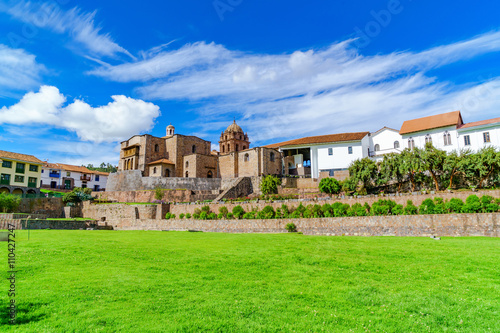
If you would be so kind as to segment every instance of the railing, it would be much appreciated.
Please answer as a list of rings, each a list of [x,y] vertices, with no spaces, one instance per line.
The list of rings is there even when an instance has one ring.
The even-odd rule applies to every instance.
[[[89,175],[82,175],[80,178],[80,180],[85,181],[91,181],[91,176]]]
[[[137,148],[132,148],[134,149],[125,150],[124,153],[124,157],[128,157],[136,155],[137,151],[138,152]]]
[[[32,183],[28,182],[28,187],[32,188],[36,188],[37,183],[35,182],[36,183]]]
[[[25,168],[16,168],[16,173],[20,173],[24,174],[25,172]]]
[[[53,172],[55,173],[49,173],[49,177],[56,178],[60,178],[60,173]]]
[[[5,185],[10,185],[10,179],[2,179],[1,181],[0,179],[0,184]]]

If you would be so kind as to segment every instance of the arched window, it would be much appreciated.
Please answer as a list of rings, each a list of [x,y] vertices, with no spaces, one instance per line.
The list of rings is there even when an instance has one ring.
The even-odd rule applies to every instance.
[[[190,162],[186,161],[185,166],[187,169],[189,167],[189,163]]]
[[[239,146],[237,143],[235,147],[236,149],[237,152],[239,150]]]
[[[374,151],[380,151],[380,147],[379,144],[376,144],[374,147]]]
[[[196,147],[194,144],[192,147],[192,152],[193,154],[196,153]]]
[[[428,135],[430,134],[426,135],[425,140],[426,145],[427,143],[431,143],[432,145],[432,139],[430,135]]]
[[[246,150],[246,146],[243,146],[243,150]]]
[[[170,171],[171,170],[167,169],[165,171],[165,177],[170,177]]]
[[[155,152],[159,152],[159,145],[157,144],[155,144],[154,149]]]
[[[242,136],[240,134],[239,139],[242,140]]]
[[[227,142],[227,136],[226,134],[225,139]]]
[[[451,145],[451,134],[447,131],[446,131],[443,136],[444,141],[444,145],[446,146]]]
[[[399,149],[400,148],[400,144],[399,141],[395,141],[394,144],[394,149]]]
[[[248,162],[249,160],[249,155],[247,152],[244,156],[244,162]]]
[[[213,178],[213,174],[212,171],[208,171],[207,176],[207,178]]]
[[[189,175],[188,171],[186,171],[185,176],[186,178],[190,176]]]
[[[222,148],[222,152],[225,153],[225,147],[223,144]]]
[[[414,149],[415,145],[414,140],[411,136],[408,140],[408,148],[410,149]]]
[[[229,145],[228,143],[227,148],[228,154],[230,151],[230,143]]]
[[[157,169],[155,166],[153,169],[153,174],[156,174],[157,170]]]
[[[273,162],[275,161],[275,155],[272,151],[270,154],[270,161]]]

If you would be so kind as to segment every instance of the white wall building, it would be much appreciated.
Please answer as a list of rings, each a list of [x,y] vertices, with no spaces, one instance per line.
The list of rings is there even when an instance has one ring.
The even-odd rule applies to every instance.
[[[400,153],[405,147],[402,141],[402,137],[399,133],[399,131],[388,127],[384,127],[376,132],[370,134],[370,152],[369,156],[376,161],[382,161],[384,155],[391,153]]]
[[[41,186],[44,188],[59,189],[72,189],[76,187],[90,188],[95,191],[100,191],[105,190],[108,176],[108,173],[90,170],[86,167],[63,164],[46,163],[42,168],[41,181]]]

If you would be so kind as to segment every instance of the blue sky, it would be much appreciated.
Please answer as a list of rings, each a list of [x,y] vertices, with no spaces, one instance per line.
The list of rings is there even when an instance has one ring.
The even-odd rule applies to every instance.
[[[500,113],[500,24],[498,20],[500,4],[490,1],[464,2],[411,0],[369,1],[281,1],[217,0],[151,1],[138,5],[136,1],[0,1],[0,149],[29,154],[54,162],[81,164],[106,162],[117,164],[119,142],[141,132],[163,137],[166,125],[173,123],[177,133],[197,135],[211,141],[215,150],[220,133],[235,119],[248,133],[254,146],[305,136],[354,131],[375,131],[384,126],[399,128],[404,120],[461,109],[465,122],[498,117]]]

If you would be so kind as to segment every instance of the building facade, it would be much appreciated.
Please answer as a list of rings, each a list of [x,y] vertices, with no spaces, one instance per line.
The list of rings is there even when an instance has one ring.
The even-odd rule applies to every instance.
[[[22,195],[39,193],[40,182],[43,162],[34,156],[4,151],[0,151],[0,192]]]
[[[109,173],[91,170],[85,167],[56,163],[46,163],[42,166],[41,183],[41,187],[49,189],[62,189],[71,190],[77,187],[86,188],[90,188],[94,191],[105,191],[107,180]]]

